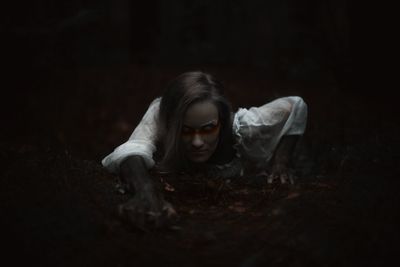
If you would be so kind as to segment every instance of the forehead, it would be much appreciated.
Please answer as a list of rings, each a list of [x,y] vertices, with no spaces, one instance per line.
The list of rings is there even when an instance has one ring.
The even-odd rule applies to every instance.
[[[190,105],[187,110],[184,116],[183,123],[184,125],[194,127],[199,127],[213,120],[218,120],[219,117],[218,110],[215,104],[211,101],[202,101],[200,102],[196,102]]]

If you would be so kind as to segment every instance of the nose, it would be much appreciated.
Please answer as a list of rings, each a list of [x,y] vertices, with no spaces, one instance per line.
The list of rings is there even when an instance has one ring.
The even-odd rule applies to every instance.
[[[195,134],[193,137],[192,142],[192,146],[197,149],[201,148],[204,144],[204,142],[202,138],[199,134]]]

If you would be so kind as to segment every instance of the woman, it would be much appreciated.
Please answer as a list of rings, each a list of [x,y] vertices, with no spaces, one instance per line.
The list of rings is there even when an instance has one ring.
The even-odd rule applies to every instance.
[[[264,174],[268,171],[267,182],[279,179],[282,183],[294,181],[287,169],[290,156],[299,136],[304,133],[307,116],[307,106],[300,97],[289,97],[281,98],[257,108],[239,109],[236,113],[232,112],[230,103],[223,97],[223,86],[209,74],[197,71],[181,74],[168,85],[162,97],[154,100],[127,142],[119,146],[109,155],[103,159],[102,164],[111,172],[119,175],[129,189],[136,190],[133,198],[118,208],[121,214],[140,227],[151,224],[158,227],[175,217],[176,213],[171,204],[166,201],[149,172],[156,165],[155,158],[160,155],[157,166],[165,171],[177,171],[191,173],[203,173],[204,175],[226,177],[241,176],[250,164]]]

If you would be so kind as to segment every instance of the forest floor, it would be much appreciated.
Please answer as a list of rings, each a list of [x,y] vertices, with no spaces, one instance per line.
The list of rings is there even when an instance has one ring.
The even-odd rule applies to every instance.
[[[116,188],[118,178],[103,170],[99,160],[128,138],[152,99],[160,94],[165,83],[185,69],[145,69],[131,66],[122,68],[58,70],[37,73],[21,84],[30,85],[30,90],[20,89],[10,95],[11,103],[18,112],[2,121],[7,126],[0,143],[0,201],[3,259],[15,265],[26,263],[41,266],[271,266],[387,266],[392,259],[398,260],[397,245],[399,241],[399,180],[399,127],[391,107],[374,94],[359,94],[360,90],[325,82],[273,81],[264,79],[262,71],[210,68],[229,88],[227,95],[235,108],[257,106],[277,97],[288,95],[301,95],[309,106],[309,120],[306,133],[298,146],[295,154],[297,179],[295,185],[268,184],[258,176],[228,181],[197,180],[182,176],[169,181],[175,190],[165,192],[167,198],[177,210],[180,218],[173,228],[145,232],[132,227],[116,216],[116,207],[128,199],[129,195],[121,195]]]

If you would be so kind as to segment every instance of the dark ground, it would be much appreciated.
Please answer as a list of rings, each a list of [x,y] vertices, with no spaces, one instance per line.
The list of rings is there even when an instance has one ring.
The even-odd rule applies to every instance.
[[[152,99],[160,94],[165,83],[178,74],[192,68],[144,68],[130,66],[122,67],[52,70],[39,70],[30,74],[10,96],[13,112],[3,120],[0,156],[1,161],[0,199],[3,260],[16,265],[20,263],[43,266],[303,266],[387,266],[390,260],[397,260],[399,195],[398,190],[399,128],[391,101],[378,91],[360,93],[363,89],[353,85],[339,85],[332,82],[276,81],[266,80],[261,69],[216,67],[203,68],[225,81],[229,89],[228,95],[235,108],[260,105],[279,96],[301,95],[309,106],[309,122],[306,134],[298,147],[296,155],[298,180],[294,186],[266,185],[258,179],[237,180],[229,183],[192,180],[182,177],[170,182],[175,188],[175,192],[166,192],[167,197],[177,209],[180,219],[176,229],[150,232],[141,232],[120,221],[115,214],[116,206],[128,198],[115,190],[116,178],[101,168],[100,160],[116,146],[126,140]],[[30,90],[22,89],[22,85],[29,85]]]

